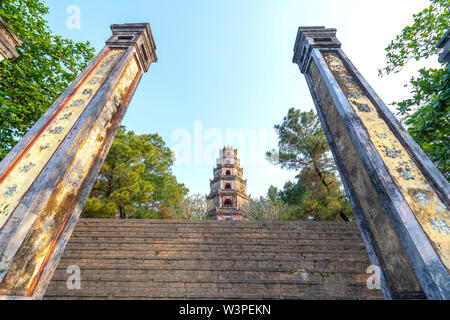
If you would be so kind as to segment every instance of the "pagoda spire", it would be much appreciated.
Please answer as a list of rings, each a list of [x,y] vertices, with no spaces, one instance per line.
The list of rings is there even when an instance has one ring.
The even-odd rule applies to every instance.
[[[212,218],[218,220],[243,220],[240,210],[243,205],[247,203],[250,199],[246,192],[247,180],[243,180],[243,170],[240,166],[240,162],[237,156],[237,150],[230,146],[226,146],[218,152],[221,154],[217,160],[217,166],[213,169],[214,178],[210,182],[210,187],[211,191],[208,199],[213,200],[214,208],[207,214]]]

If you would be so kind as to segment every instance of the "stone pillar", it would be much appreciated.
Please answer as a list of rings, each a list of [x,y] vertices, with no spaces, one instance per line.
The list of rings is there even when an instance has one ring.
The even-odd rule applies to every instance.
[[[16,50],[15,47],[21,44],[16,36],[8,26],[4,20],[0,16],[0,62],[5,59],[15,59],[19,57],[19,55]]]
[[[0,164],[0,294],[5,298],[24,298],[39,299],[43,296],[67,242],[76,224],[86,199],[89,194],[143,73],[147,71],[151,63],[157,61],[154,42],[149,23],[145,24],[127,24],[110,26],[114,35],[106,41],[106,46],[38,121]]]
[[[348,195],[372,263],[381,268],[381,286],[386,299],[428,298],[433,299],[450,299],[450,241],[449,184],[425,154],[418,146],[358,71],[341,49],[341,45],[336,36],[336,30],[322,27],[300,27],[296,39],[293,62],[297,64],[305,76],[331,149]]]
[[[437,46],[438,48],[442,48],[443,50],[439,57],[438,61],[442,63],[450,63],[450,28],[449,28],[443,37],[439,42]]]

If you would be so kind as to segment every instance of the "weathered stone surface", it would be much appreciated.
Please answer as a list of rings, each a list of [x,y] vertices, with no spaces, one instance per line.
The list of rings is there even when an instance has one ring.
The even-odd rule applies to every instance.
[[[0,295],[30,297],[37,299],[41,298],[50,280],[54,270],[81,212],[84,202],[92,187],[143,73],[156,58],[155,54],[146,50],[154,50],[153,39],[142,39],[152,35],[148,24],[126,24],[124,28],[126,32],[117,25],[113,27],[113,36],[109,39],[106,47],[101,51],[87,68],[49,109],[0,164]],[[130,39],[124,43],[119,38],[125,33]]]
[[[341,164],[353,186],[354,193],[357,198],[362,209],[363,218],[371,230],[377,230],[372,235],[379,248],[380,257],[384,262],[384,267],[386,268],[395,291],[400,294],[417,293],[421,292],[421,287],[411,267],[404,267],[410,265],[407,257],[400,243],[397,238],[383,207],[380,199],[379,199],[361,160],[355,156],[356,152],[349,135],[340,117],[316,65],[314,61],[309,66],[308,74],[312,81],[311,83],[318,101],[338,150]],[[402,272],[395,272],[400,269],[406,269]]]
[[[449,184],[414,141],[369,85],[340,48],[341,44],[335,37],[336,30],[322,27],[299,27],[293,61],[299,65],[300,71],[304,73],[331,149],[348,195],[373,264],[381,266],[383,271],[382,286],[386,298],[418,298],[426,296],[432,299],[448,299],[450,295],[450,280],[448,272],[450,264],[450,237]]]
[[[382,299],[381,290],[368,290],[366,282],[370,275],[365,272],[370,263],[356,224],[333,222],[283,222],[185,221],[81,219],[74,231],[46,293],[44,299],[278,299],[282,298],[303,299]],[[71,274],[67,274],[67,267],[78,265],[81,271],[81,290],[69,290],[66,284]]]

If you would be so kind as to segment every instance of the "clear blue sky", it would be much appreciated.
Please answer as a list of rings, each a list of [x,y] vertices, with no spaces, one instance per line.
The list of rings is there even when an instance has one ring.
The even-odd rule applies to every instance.
[[[248,181],[248,191],[253,197],[264,195],[271,184],[281,188],[285,181],[294,178],[297,173],[284,170],[270,164],[264,158],[264,152],[276,146],[277,140],[273,128],[274,124],[280,123],[290,107],[308,110],[314,107],[303,76],[292,62],[292,51],[298,26],[321,25],[338,28],[338,37],[343,44],[343,49],[386,103],[403,98],[407,93],[403,87],[411,73],[379,79],[376,70],[384,64],[384,48],[401,29],[412,21],[412,15],[427,6],[427,0],[389,1],[347,1],[229,0],[223,1],[75,0],[46,0],[51,12],[47,18],[54,33],[79,41],[90,41],[99,51],[111,34],[109,26],[114,23],[150,22],[157,48],[158,60],[143,77],[123,123],[138,134],[157,132],[178,155],[178,162],[172,169],[178,180],[186,185],[192,193],[209,194],[209,181],[219,148],[225,143],[238,147],[245,177]],[[66,12],[73,4],[80,9],[80,28],[69,28],[66,23],[72,12]]]

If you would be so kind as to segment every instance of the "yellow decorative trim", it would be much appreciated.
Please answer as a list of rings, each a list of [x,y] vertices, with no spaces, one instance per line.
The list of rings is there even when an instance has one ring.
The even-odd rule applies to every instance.
[[[121,49],[119,50],[111,50],[107,54],[97,65],[93,71],[85,78],[81,86],[78,87],[70,98],[65,104],[49,122],[49,123],[32,144],[27,149],[23,157],[16,163],[12,169],[8,171],[0,184],[0,227],[1,229],[12,214],[23,196],[35,180],[83,112],[125,51]]]
[[[127,66],[119,81],[97,119],[93,128],[78,150],[72,162],[41,213],[33,225],[7,272],[0,285],[0,289],[22,292],[28,292],[32,290],[41,269],[52,249],[63,220],[70,213],[72,205],[77,201],[79,192],[95,161],[101,152],[117,113],[127,97],[134,82],[141,71],[134,57]]]
[[[349,72],[336,53],[323,53],[324,58],[356,114],[364,126],[372,142],[401,193],[430,240],[437,253],[448,270],[450,269],[450,212],[434,190],[417,165],[380,115],[374,105]]]
[[[0,48],[0,55],[4,58],[0,59],[1,62],[3,59],[7,59],[8,57]]]

